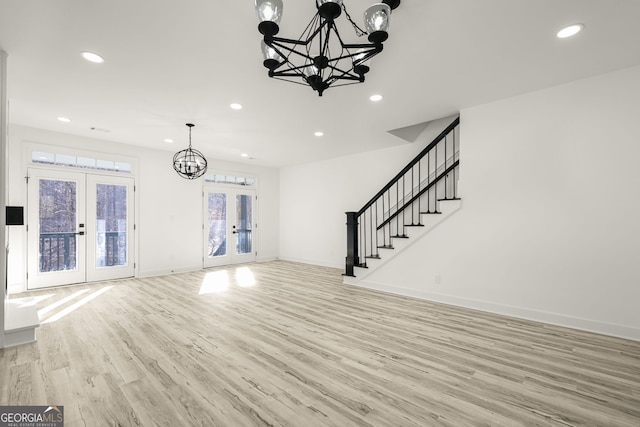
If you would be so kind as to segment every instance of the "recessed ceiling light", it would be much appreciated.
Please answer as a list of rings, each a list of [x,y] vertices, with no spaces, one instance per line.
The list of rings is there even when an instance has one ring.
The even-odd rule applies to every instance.
[[[57,121],[58,120],[61,122],[67,123],[71,122],[71,119],[70,119],[66,117],[57,117]]]
[[[246,153],[242,153],[241,156],[242,157],[247,158],[245,157],[249,157],[250,156]]]
[[[234,109],[235,110],[240,110],[244,107],[240,104],[238,103],[232,103],[231,105],[230,103],[230,108]]]
[[[583,24],[573,24],[562,29],[557,33],[557,37],[560,38],[566,38],[571,37],[575,35],[585,28]]]
[[[168,143],[174,143],[174,140],[169,138],[163,140],[165,141],[163,142]]]
[[[97,54],[92,52],[84,51],[85,52],[81,52],[82,57],[88,61],[95,63],[102,63],[105,61],[104,60],[101,56]]]
[[[383,99],[382,95],[376,94],[371,96],[370,97],[369,99],[374,102],[377,102]]]
[[[317,137],[320,137],[324,135],[325,134],[321,131],[317,131],[313,134]]]

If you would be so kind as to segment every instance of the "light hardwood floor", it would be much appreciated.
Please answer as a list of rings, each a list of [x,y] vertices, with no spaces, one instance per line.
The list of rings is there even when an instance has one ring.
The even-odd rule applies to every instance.
[[[107,282],[31,292],[28,297],[37,298],[42,322],[37,343],[0,351],[0,405],[64,405],[66,426],[340,426],[640,426],[640,343],[360,289],[342,285],[339,270],[280,261],[158,277]]]

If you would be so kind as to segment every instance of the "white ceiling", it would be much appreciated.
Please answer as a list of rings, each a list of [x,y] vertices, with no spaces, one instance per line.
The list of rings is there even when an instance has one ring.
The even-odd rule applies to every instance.
[[[463,108],[639,64],[640,0],[405,0],[392,14],[390,37],[363,84],[327,90],[321,99],[309,88],[268,78],[259,49],[260,40],[252,0],[215,1],[211,0],[0,0],[0,49],[8,53],[8,90],[10,105],[10,123],[171,151],[183,149],[188,141],[187,122],[195,123],[193,145],[208,157],[267,166],[290,165],[407,143],[387,131],[454,114]],[[315,0],[285,0],[280,36],[297,38],[315,12]],[[582,22],[587,28],[576,38],[561,40],[554,36],[563,25]],[[358,21],[372,0],[344,0],[350,15]],[[87,50],[101,54],[107,62],[99,65],[86,62],[78,53]],[[346,42],[360,42],[349,26],[339,27]],[[379,104],[367,100],[375,92],[385,97]],[[233,102],[244,104],[244,109],[236,112],[228,107]],[[55,120],[59,115],[73,119],[68,125]],[[312,133],[321,129],[326,135],[318,139]],[[173,138],[176,143],[166,144],[164,138]],[[243,151],[254,159],[240,158]]]

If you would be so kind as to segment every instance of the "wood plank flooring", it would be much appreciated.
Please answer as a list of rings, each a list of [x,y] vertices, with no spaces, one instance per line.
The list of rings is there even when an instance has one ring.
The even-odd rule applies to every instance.
[[[339,270],[279,261],[158,277],[107,282],[31,292],[28,297],[37,298],[42,322],[37,343],[0,351],[0,405],[64,405],[66,426],[518,426],[640,426],[640,343],[344,286]]]

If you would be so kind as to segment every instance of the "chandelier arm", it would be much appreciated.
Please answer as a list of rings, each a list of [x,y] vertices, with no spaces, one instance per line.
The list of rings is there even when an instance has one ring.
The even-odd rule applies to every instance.
[[[319,26],[313,32],[309,34],[306,40],[307,44],[311,42],[321,31],[325,26],[330,25],[329,23],[330,21],[325,20],[321,20]]]
[[[333,71],[325,81],[328,82],[328,81],[337,79],[342,78],[345,76],[350,76],[352,80],[353,79],[361,80],[360,77],[352,73],[353,69],[353,68],[350,69],[346,71],[336,67],[329,65],[330,69],[336,72],[334,75]]]
[[[337,29],[337,28],[334,23],[334,28],[333,26],[334,32],[335,32],[338,39],[342,48],[344,49],[346,46],[342,39],[342,38]]]
[[[327,24],[328,26],[326,33],[324,43],[322,40],[322,33],[320,33],[320,55],[323,56],[327,56],[328,58],[327,52],[329,52],[329,45],[331,38],[331,33],[332,29],[337,35],[337,30],[335,27],[335,23],[332,21]],[[339,34],[338,37],[339,39]]]
[[[356,56],[363,55],[364,55],[360,61],[359,62],[361,63],[366,61],[378,54],[379,52],[375,51],[371,51],[364,54],[362,52],[350,53],[346,55],[343,55],[339,57],[330,59],[328,63],[337,62],[343,59],[352,58]]]
[[[296,81],[287,79],[281,78],[277,76],[273,76],[274,79],[282,81],[296,84],[308,87],[308,84],[306,83]],[[298,75],[294,75],[294,77],[299,77]]]
[[[296,77],[300,77],[304,75],[300,72],[296,72],[296,70],[294,69],[286,69],[288,70],[278,71],[273,73],[273,76],[279,76]]]
[[[359,81],[352,81],[354,82],[347,83],[337,84],[329,86],[327,89],[330,88],[334,88],[339,87],[353,85],[362,83]]]
[[[306,45],[308,44],[310,40],[302,41],[304,40],[297,40],[285,38],[277,37],[271,37],[268,41],[266,36],[265,38],[265,43],[270,46],[276,42],[284,43],[288,43],[296,45]]]
[[[373,49],[377,50],[382,51],[382,44],[366,43],[368,44],[345,44],[343,47],[347,49]]]
[[[360,82],[360,77],[358,76],[349,75],[346,75],[342,76],[333,76],[332,79],[334,82],[338,80],[347,80],[357,82],[355,81]]]
[[[288,51],[291,53],[294,53],[307,59],[311,60],[313,59],[309,56],[296,50],[296,49],[289,47],[283,44],[277,43],[274,42],[273,45]],[[283,58],[286,56],[285,61],[289,63],[288,56],[290,55],[283,55],[279,53]]]
[[[310,35],[315,32],[314,28],[315,29],[321,25],[321,18],[318,11],[316,13],[301,34],[298,40],[304,40],[307,45],[311,40],[314,37]]]

